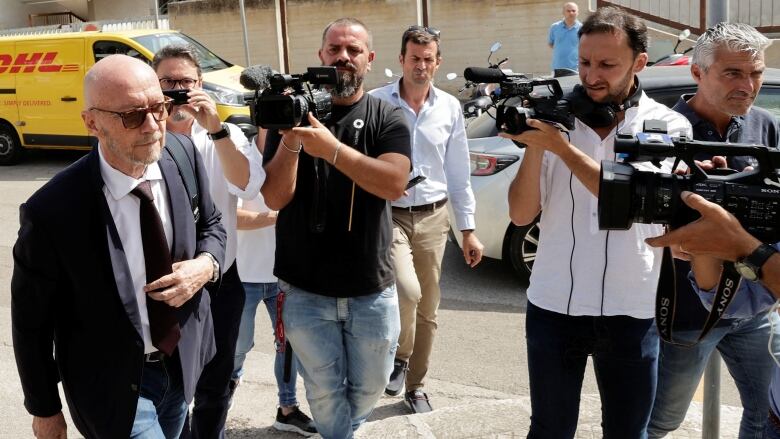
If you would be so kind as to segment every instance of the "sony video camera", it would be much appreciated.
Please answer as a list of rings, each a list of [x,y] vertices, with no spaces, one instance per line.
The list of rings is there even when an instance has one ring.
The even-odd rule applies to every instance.
[[[624,156],[624,163],[604,160],[601,164],[598,207],[599,227],[603,230],[627,230],[635,223],[667,224],[678,227],[697,219],[700,214],[684,204],[680,197],[682,191],[691,191],[721,206],[734,215],[748,232],[764,242],[780,242],[780,181],[777,170],[780,166],[780,151],[757,145],[696,141],[683,137],[673,138],[668,135],[665,121],[647,120],[643,131],[635,136],[618,133],[614,145],[615,153]],[[710,156],[751,156],[757,160],[758,169],[740,171],[724,169],[705,171],[695,163],[694,157]],[[680,175],[638,170],[628,162],[651,162],[660,167],[660,160],[675,156],[674,169],[682,160],[688,167],[691,173]]]
[[[500,93],[496,99],[499,103],[496,112],[496,126],[498,130],[511,134],[519,134],[530,129],[526,122],[530,118],[542,120],[549,123],[560,125],[567,129],[574,129],[574,116],[571,111],[568,100],[564,99],[563,92],[558,81],[552,78],[529,78],[523,74],[506,74],[501,69],[489,68],[469,67],[464,72],[464,77],[471,82],[499,83]]]
[[[273,73],[268,68],[268,74],[263,78],[252,78],[252,72],[249,72],[250,82],[254,87],[247,87],[255,90],[254,97],[249,103],[252,122],[257,126],[267,129],[289,129],[296,126],[304,126],[309,124],[307,115],[310,111],[318,120],[323,122],[329,119],[331,115],[332,103],[331,95],[329,91],[311,87],[314,85],[335,85],[338,80],[336,67],[321,67],[308,67],[306,74],[287,74]]]

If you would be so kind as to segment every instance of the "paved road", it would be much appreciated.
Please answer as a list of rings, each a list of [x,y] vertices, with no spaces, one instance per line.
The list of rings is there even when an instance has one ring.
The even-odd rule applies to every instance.
[[[438,337],[435,346],[427,389],[436,408],[454,407],[465,404],[490,404],[498,400],[517,400],[528,397],[528,381],[524,339],[524,316],[526,304],[524,288],[500,261],[487,260],[475,269],[469,269],[464,263],[458,249],[450,243],[445,254],[442,284],[443,295],[440,312]],[[0,168],[0,220],[4,226],[0,230],[0,406],[5,407],[0,416],[0,438],[17,438],[30,437],[30,418],[22,407],[22,398],[13,356],[10,331],[10,279],[12,267],[11,250],[18,228],[18,205],[58,171],[77,158],[77,153],[32,153],[22,165]],[[271,372],[273,352],[269,321],[264,313],[258,312],[258,332],[255,349],[248,356],[246,381],[239,390],[229,421],[229,437],[289,437],[269,431],[275,411],[275,386]],[[402,402],[396,398],[383,398],[370,420],[390,418],[404,413]],[[739,406],[739,400],[730,378],[725,377],[721,403],[733,406]],[[584,395],[597,395],[593,374],[589,370],[583,389]],[[299,388],[299,399],[305,402],[302,384]]]

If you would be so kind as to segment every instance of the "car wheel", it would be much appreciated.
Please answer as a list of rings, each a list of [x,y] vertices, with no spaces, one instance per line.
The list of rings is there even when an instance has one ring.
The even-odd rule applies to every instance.
[[[11,165],[16,163],[20,159],[22,152],[22,148],[16,133],[10,125],[6,124],[0,124],[0,165]]]
[[[505,259],[510,265],[513,270],[524,283],[528,281],[535,261],[539,240],[539,228],[538,226],[539,216],[531,224],[524,226],[513,226],[508,234],[507,245],[505,245]]]

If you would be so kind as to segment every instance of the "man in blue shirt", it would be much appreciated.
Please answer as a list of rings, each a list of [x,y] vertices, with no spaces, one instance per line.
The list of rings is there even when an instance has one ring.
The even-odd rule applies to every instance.
[[[744,409],[740,429],[740,437],[762,437],[768,406],[767,392],[774,363],[766,351],[771,321],[780,322],[777,314],[767,315],[767,311],[774,300],[770,294],[737,294],[722,320],[695,346],[688,348],[662,343],[659,364],[658,387],[648,432],[650,438],[659,438],[678,428],[685,415],[709,356],[715,348],[720,352],[738,388]],[[761,88],[764,65],[764,50],[771,44],[768,39],[747,24],[720,23],[701,36],[694,47],[691,72],[698,85],[697,94],[682,96],[674,109],[691,121],[695,140],[759,144],[774,148],[780,143],[778,124],[770,113],[752,105]],[[708,313],[702,303],[711,304],[713,292],[701,292],[699,297],[688,281],[690,263],[676,259],[678,298],[674,336],[687,344],[697,339]],[[730,157],[726,160],[711,157],[695,157],[705,162],[709,160],[739,171],[757,164],[754,158],[746,156]],[[773,338],[775,352],[780,350],[780,335]],[[775,333],[780,332],[780,324],[775,324]]]
[[[553,50],[553,54],[551,66],[553,71],[554,76],[565,76],[565,69],[576,71],[578,70],[578,32],[583,24],[577,19],[578,13],[578,7],[576,3],[572,2],[564,3],[563,10],[564,19],[553,23],[550,28],[548,38],[548,44]]]

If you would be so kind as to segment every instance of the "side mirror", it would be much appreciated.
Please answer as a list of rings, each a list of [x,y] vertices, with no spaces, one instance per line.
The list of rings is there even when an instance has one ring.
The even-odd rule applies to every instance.
[[[490,51],[491,54],[494,53],[499,50],[502,46],[501,42],[497,41],[491,46]]]
[[[446,74],[446,79],[451,81],[452,80],[456,79],[458,75],[455,73],[451,72]]]
[[[385,67],[384,74],[387,78],[392,78],[394,75],[391,69]]]
[[[678,40],[680,41],[684,40],[690,36],[691,32],[689,29],[684,29],[678,36]]]

